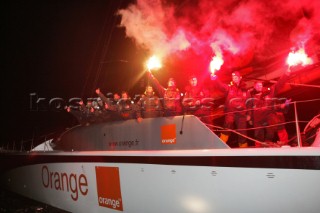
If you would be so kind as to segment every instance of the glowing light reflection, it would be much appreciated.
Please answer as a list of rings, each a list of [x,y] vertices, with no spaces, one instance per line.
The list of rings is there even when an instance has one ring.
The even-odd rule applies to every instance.
[[[204,200],[199,197],[189,195],[189,196],[184,197],[182,201],[183,202],[183,206],[185,206],[187,210],[187,212],[195,212],[200,213],[209,212],[208,205]]]

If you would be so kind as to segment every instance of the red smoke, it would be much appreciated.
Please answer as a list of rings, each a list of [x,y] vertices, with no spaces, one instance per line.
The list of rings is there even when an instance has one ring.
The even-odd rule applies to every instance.
[[[289,52],[291,47],[312,46],[313,43],[319,43],[320,19],[320,1],[316,0],[271,0],[218,0],[214,1],[210,0],[171,1],[159,0],[139,0],[134,4],[130,4],[128,8],[117,11],[122,18],[120,26],[125,28],[127,36],[133,39],[137,45],[147,50],[152,54],[156,54],[171,62],[189,64],[183,68],[191,72],[197,72],[197,69],[207,69],[212,58],[217,54],[222,54],[225,62],[224,66],[231,68],[247,66],[254,60],[272,57],[283,51]],[[314,53],[320,49],[313,49]]]

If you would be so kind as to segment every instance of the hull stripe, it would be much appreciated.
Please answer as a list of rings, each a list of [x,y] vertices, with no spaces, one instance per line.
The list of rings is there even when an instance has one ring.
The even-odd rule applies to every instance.
[[[7,163],[1,163],[1,171],[11,170],[18,167],[37,164],[60,163],[118,163],[141,164],[170,165],[193,166],[231,167],[246,168],[268,168],[293,169],[320,170],[320,156],[100,156],[90,156],[68,155],[59,156],[49,155],[0,155],[0,160]]]

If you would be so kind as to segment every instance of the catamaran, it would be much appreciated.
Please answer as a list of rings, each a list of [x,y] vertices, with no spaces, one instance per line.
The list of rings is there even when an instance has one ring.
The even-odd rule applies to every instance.
[[[132,213],[151,212],[252,212],[319,212],[320,178],[320,147],[315,146],[303,147],[257,148],[231,148],[194,115],[170,117],[148,118],[139,123],[135,120],[106,122],[76,126],[64,132],[58,137],[48,140],[31,150],[24,152],[1,152],[1,182],[4,187],[19,194],[70,212],[128,212]]]

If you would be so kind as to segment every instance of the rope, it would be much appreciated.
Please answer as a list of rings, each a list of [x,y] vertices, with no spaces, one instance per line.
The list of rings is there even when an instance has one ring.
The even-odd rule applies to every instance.
[[[99,61],[97,72],[92,86],[93,86],[92,90],[95,90],[97,87],[99,78],[102,71],[103,66],[104,64],[103,62],[108,52],[112,36],[116,25],[117,19],[112,13],[111,17],[111,21],[110,22],[112,23],[111,28],[109,34],[106,38],[103,45],[102,56],[101,54],[100,63]],[[121,5],[121,1],[120,4],[118,6],[116,10],[117,12]]]
[[[241,136],[256,143],[260,144],[264,146],[271,147],[279,147],[281,146],[277,144],[272,142],[262,142],[253,138],[238,132],[235,130],[229,129],[214,125],[208,124],[207,125],[207,126],[220,129],[222,129],[218,131],[229,131]]]
[[[105,34],[106,29],[109,18],[110,17],[106,16],[104,21],[101,33],[99,36],[98,42],[96,44],[95,50],[93,55],[91,59],[90,67],[87,70],[87,75],[85,81],[83,85],[81,96],[83,97],[86,92],[84,92],[88,89],[87,87],[89,80],[91,74],[93,70],[95,58],[98,53],[98,51],[101,45],[103,37]],[[108,14],[107,12],[106,14]]]
[[[245,112],[258,110],[261,109],[273,108],[277,106],[281,106],[283,104],[275,104],[271,106],[267,106],[251,109],[247,109],[234,111],[226,112],[222,113],[221,116],[224,115],[236,113],[241,113]],[[311,100],[306,100],[290,102],[289,105],[296,103],[306,103],[311,102],[320,101],[320,99],[309,99]],[[217,116],[215,115],[208,115],[204,116],[200,116],[203,118],[207,118]]]
[[[299,103],[304,103],[316,101],[320,101],[320,99],[310,99],[310,100],[296,101],[294,102]]]
[[[279,147],[281,146],[276,143],[270,142],[263,142],[250,137],[239,132],[238,131],[256,130],[257,129],[274,127],[283,125],[288,124],[296,123],[296,121],[286,121],[288,122],[284,122],[276,124],[250,128],[240,129],[235,129],[223,128],[223,127],[205,123],[208,127],[210,127],[218,129],[217,131],[224,132],[231,132],[236,134],[249,140],[267,147]],[[292,102],[288,104],[301,103],[306,103],[311,102],[320,101],[320,99],[311,99],[307,100],[298,101]],[[231,113],[244,113],[242,112],[252,111],[252,109],[245,109],[247,110],[242,110],[230,112],[223,113],[220,115],[225,115]],[[265,109],[269,107],[273,107],[282,105],[280,104],[276,104],[278,105],[267,106],[267,107],[256,108],[253,110]],[[200,116],[201,118],[216,117],[216,115],[209,115],[207,116]],[[288,143],[292,141],[296,138],[298,138],[295,136],[291,138],[286,142]],[[300,123],[308,123],[311,121],[297,121]],[[311,135],[308,139],[312,137]]]
[[[287,121],[289,122],[277,123],[279,124],[268,125],[256,127],[243,129],[234,129],[240,131],[248,130],[252,130],[266,128],[272,127],[279,126],[286,124],[296,123],[294,122],[296,121]],[[303,123],[307,123],[310,121],[299,121],[297,122]]]

